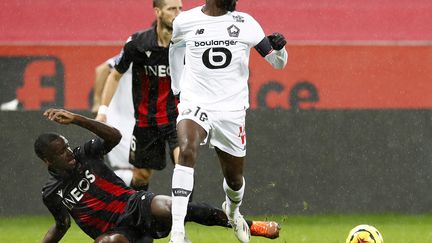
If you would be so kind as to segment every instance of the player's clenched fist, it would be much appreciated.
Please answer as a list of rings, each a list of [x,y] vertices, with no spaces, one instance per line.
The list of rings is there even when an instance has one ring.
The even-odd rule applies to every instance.
[[[272,34],[266,37],[269,39],[271,45],[274,50],[281,50],[286,44],[287,43],[285,37],[280,33],[275,32],[275,33]]]

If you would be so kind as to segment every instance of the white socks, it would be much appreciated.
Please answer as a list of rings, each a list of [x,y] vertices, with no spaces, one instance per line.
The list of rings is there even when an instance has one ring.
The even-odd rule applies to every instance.
[[[193,189],[194,179],[194,168],[184,166],[180,165],[175,165],[172,180],[172,232],[185,232],[184,224],[184,220],[187,212],[187,208],[189,200],[190,195]]]
[[[237,191],[235,191],[229,187],[224,177],[223,186],[224,190],[226,194],[226,199],[227,207],[229,214],[228,216],[232,219],[233,218],[239,214],[240,214],[239,209],[240,206],[242,202],[242,200],[244,193],[245,184],[245,180],[243,177],[243,184],[241,188]]]

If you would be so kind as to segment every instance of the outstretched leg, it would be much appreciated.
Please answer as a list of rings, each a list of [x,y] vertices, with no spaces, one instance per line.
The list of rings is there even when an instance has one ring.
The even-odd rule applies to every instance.
[[[190,202],[187,208],[187,213],[185,219],[188,222],[193,222],[208,226],[219,226],[229,228],[231,228],[227,215],[220,209],[205,203]],[[271,221],[256,221],[246,220],[247,223],[251,230],[251,234],[254,236],[259,236],[272,239],[278,238],[280,229],[279,225],[275,222]],[[159,195],[153,199],[151,207],[153,216],[157,218],[160,221],[167,225],[171,225],[171,197]]]

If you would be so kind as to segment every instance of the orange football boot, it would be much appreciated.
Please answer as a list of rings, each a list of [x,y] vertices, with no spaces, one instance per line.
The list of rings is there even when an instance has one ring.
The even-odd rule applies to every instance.
[[[273,221],[252,221],[252,226],[251,224],[250,231],[252,236],[260,236],[271,239],[275,239],[279,237],[279,235],[280,227],[278,223]]]

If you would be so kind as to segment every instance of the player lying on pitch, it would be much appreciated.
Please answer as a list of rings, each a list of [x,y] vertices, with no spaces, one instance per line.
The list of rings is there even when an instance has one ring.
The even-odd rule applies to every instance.
[[[99,137],[89,141],[73,150],[69,147],[68,142],[64,136],[54,133],[44,133],[37,138],[34,144],[35,153],[47,166],[50,176],[48,183],[42,189],[43,202],[55,218],[55,224],[48,230],[42,242],[58,242],[65,234],[70,226],[70,215],[83,231],[97,242],[111,243],[136,242],[146,234],[156,239],[168,236],[171,228],[171,197],[162,195],[157,195],[147,191],[135,191],[124,184],[104,162],[104,155],[119,143],[121,135],[117,129],[108,125],[89,118],[60,109],[49,109],[43,113],[50,120],[64,125],[75,124],[94,133]],[[190,202],[188,207],[186,221],[191,221],[208,226],[214,226],[230,227],[227,216],[222,210],[203,203]],[[253,221],[247,220],[252,235],[274,239],[279,236],[279,225],[275,222]]]

